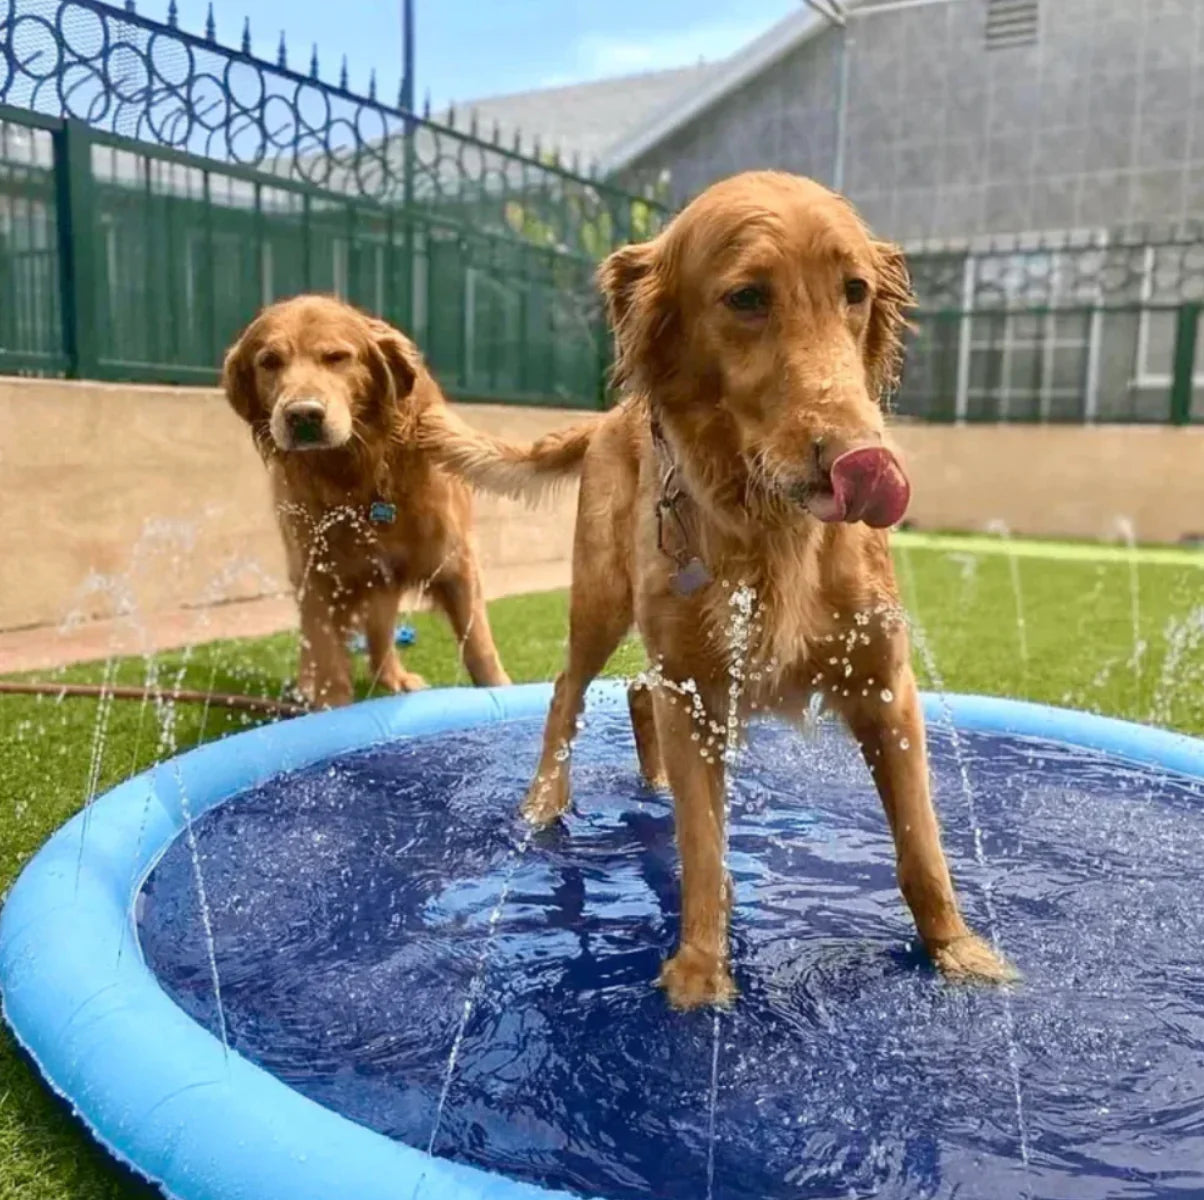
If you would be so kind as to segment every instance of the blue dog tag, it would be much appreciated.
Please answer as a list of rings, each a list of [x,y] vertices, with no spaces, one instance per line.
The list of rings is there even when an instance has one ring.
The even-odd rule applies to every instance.
[[[372,501],[369,511],[369,521],[374,524],[391,524],[395,521],[397,513],[396,506],[388,501]]]
[[[680,595],[685,596],[693,594],[711,582],[713,577],[705,565],[698,557],[695,557],[675,571],[671,579],[672,588]]]

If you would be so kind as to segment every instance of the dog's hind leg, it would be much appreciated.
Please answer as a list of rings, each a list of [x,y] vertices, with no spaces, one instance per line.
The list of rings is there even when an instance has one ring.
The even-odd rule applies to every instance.
[[[636,681],[628,687],[628,705],[641,773],[644,780],[651,788],[664,789],[669,786],[656,726],[655,709],[651,690],[645,685]]]
[[[523,815],[536,826],[549,825],[564,813],[570,804],[570,765],[571,745],[589,684],[598,675],[632,624],[633,608],[627,561],[628,547],[615,537],[613,515],[609,508],[591,512],[583,494],[575,535],[567,665],[557,679],[545,728],[540,764],[522,807]]]
[[[378,584],[371,590],[366,601],[364,613],[365,633],[373,684],[391,692],[411,692],[423,689],[428,685],[422,677],[405,669],[395,646],[395,632],[401,594],[399,589]]]
[[[430,586],[433,599],[445,613],[457,638],[463,664],[476,686],[504,686],[510,683],[497,651],[490,627],[475,555],[465,550],[454,565],[450,565]]]

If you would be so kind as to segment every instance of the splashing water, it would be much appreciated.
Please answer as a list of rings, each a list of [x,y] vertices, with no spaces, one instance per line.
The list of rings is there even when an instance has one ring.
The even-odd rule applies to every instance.
[[[733,899],[727,894],[731,886],[727,863],[730,814],[733,800],[734,774],[741,746],[742,705],[746,688],[754,628],[755,590],[743,582],[730,592],[729,601],[730,616],[725,632],[728,655],[728,699],[722,756],[724,771],[724,806],[722,848],[722,870],[723,904],[729,906]],[[721,1014],[717,1008],[712,1017],[712,1039],[711,1072],[708,1105],[706,1184],[708,1200],[713,1200],[715,1180],[715,1151],[722,1021]]]
[[[968,758],[948,700],[947,690],[925,631],[919,619],[913,613],[910,623],[912,638],[938,697],[954,757],[972,832],[975,861],[983,878],[983,895],[989,936],[993,946],[1002,953],[998,932],[998,921],[994,897],[994,882],[989,871],[975,794],[970,776]],[[1026,1176],[1030,1168],[1030,1157],[1023,1091],[1021,1081],[1015,1019],[1009,991],[1005,988],[1001,992],[1004,1023],[1008,1044],[1008,1060],[1015,1105],[1019,1151]]]
[[[1141,635],[1140,566],[1135,528],[1129,517],[1117,517],[1115,524],[1116,530],[1127,547],[1128,555],[1129,584],[1133,647],[1129,664],[1133,674],[1135,704],[1140,702],[1142,686],[1143,662],[1147,646]]]
[[[531,843],[535,830],[533,826],[528,825],[511,856],[496,903],[490,915],[477,965],[466,994],[463,1007],[449,1055],[427,1145],[427,1156],[433,1156],[445,1109],[469,1023],[480,997],[497,929],[514,883],[515,877]],[[426,1177],[425,1170],[416,1183],[413,1196],[417,1196]]]
[[[989,522],[987,528],[988,532],[1000,538],[1005,546],[1015,607],[1018,651],[1021,665],[1022,695],[1027,695],[1029,690],[1029,647],[1019,560],[1010,528],[1004,521],[997,519]]]
[[[185,821],[185,833],[192,866],[194,882],[205,944],[219,1035],[227,1063],[229,1063],[229,1051],[228,1028],[222,996],[212,913],[205,885],[191,804],[188,797],[181,770],[177,762],[173,772],[176,780],[181,807]]]
[[[1165,635],[1167,650],[1149,712],[1148,718],[1152,723],[1170,725],[1172,721],[1172,707],[1175,696],[1186,681],[1183,677],[1183,663],[1188,655],[1197,652],[1204,643],[1204,605],[1194,609],[1183,618],[1168,620]]]
[[[89,765],[85,789],[83,821],[81,829],[79,854],[76,867],[75,889],[78,895],[84,852],[90,821],[92,807],[99,785],[113,703],[112,689],[116,670],[116,658],[110,654],[105,663],[96,719],[94,723]]]

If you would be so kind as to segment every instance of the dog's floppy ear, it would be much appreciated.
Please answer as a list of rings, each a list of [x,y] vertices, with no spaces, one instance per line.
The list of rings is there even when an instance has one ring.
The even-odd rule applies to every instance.
[[[615,335],[616,359],[614,372],[616,385],[649,386],[657,378],[658,344],[665,342],[671,315],[664,291],[659,264],[660,238],[653,241],[625,246],[611,253],[598,268],[596,279],[605,299],[609,320]]]
[[[385,405],[393,412],[396,431],[405,438],[412,432],[415,418],[414,405],[405,403],[413,392],[419,375],[423,368],[421,355],[416,346],[396,328],[380,319],[369,316],[366,320],[375,358],[378,365],[377,370],[383,377]]]
[[[605,299],[610,322],[617,332],[628,318],[636,298],[637,290],[651,273],[655,258],[655,248],[652,242],[626,245],[613,252],[602,262],[597,271],[597,283]]]
[[[413,343],[398,330],[386,322],[376,318],[368,318],[367,322],[374,347],[387,368],[392,390],[394,403],[400,403],[412,392],[421,368],[421,355]]]
[[[876,286],[866,338],[866,367],[871,396],[877,402],[886,403],[899,384],[904,352],[903,337],[908,326],[907,313],[916,305],[904,252],[896,244],[880,241],[872,241],[875,263]]]
[[[263,421],[265,416],[259,397],[255,379],[250,332],[249,328],[227,351],[223,363],[221,384],[230,405],[242,419],[253,426]]]

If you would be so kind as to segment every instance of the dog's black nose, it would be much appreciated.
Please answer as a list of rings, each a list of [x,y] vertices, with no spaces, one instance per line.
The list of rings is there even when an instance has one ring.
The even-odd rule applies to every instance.
[[[322,440],[325,415],[324,405],[318,400],[303,399],[290,402],[285,410],[285,419],[290,436],[294,443],[301,445],[318,443]]]

